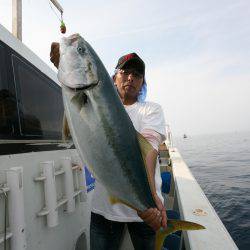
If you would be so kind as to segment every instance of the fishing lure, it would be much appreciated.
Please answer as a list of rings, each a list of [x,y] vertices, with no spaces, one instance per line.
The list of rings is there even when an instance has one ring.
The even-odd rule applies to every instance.
[[[62,34],[65,34],[66,32],[66,26],[64,22],[63,21],[62,19],[61,21],[60,30]]]

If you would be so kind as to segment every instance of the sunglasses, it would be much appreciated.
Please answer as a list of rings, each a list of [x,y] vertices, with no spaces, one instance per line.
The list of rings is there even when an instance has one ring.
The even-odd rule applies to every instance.
[[[137,70],[133,69],[120,69],[118,72],[123,75],[125,76],[129,76],[131,73],[133,77],[137,79],[141,79],[143,78],[143,74],[139,73]]]

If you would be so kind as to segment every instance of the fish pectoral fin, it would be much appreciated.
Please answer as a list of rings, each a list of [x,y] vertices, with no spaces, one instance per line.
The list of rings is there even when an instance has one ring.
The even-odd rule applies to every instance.
[[[69,128],[67,119],[65,113],[64,114],[63,119],[62,134],[62,140],[63,140],[65,141],[70,139],[71,137],[71,136]]]
[[[192,222],[180,220],[173,220],[169,219],[167,224],[168,224],[166,229],[161,229],[156,232],[155,250],[161,250],[162,248],[162,246],[167,235],[168,236],[170,234],[180,230],[198,230],[205,229],[205,227],[199,224]]]
[[[82,107],[82,106],[86,104],[88,99],[86,94],[82,91],[78,91],[72,98],[71,101],[77,108],[80,111]]]
[[[122,204],[127,206],[131,208],[132,209],[137,210],[135,211],[139,210],[137,209],[128,203],[116,197],[110,195],[109,198],[110,203],[113,205],[118,204]]]

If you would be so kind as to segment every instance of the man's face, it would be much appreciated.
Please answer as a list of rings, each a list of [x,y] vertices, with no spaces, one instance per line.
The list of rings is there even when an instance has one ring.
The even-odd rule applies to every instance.
[[[130,66],[126,67],[123,67],[125,68],[118,70],[117,74],[114,76],[114,80],[116,87],[117,85],[118,92],[121,98],[127,98],[132,99],[136,101],[140,90],[142,86],[143,82],[143,75],[138,72],[134,67]]]

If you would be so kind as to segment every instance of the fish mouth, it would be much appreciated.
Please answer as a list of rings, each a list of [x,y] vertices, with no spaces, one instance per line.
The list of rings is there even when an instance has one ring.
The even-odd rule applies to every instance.
[[[77,87],[79,86],[73,88],[66,85],[63,85],[69,89],[77,91],[82,90],[89,90],[93,88],[98,85],[100,81],[98,79],[98,81],[91,83],[87,85],[81,86]]]
[[[86,85],[82,87],[77,88],[77,90],[88,90],[94,88],[97,84],[98,86],[99,81],[100,80],[97,81],[92,83],[88,85]]]

